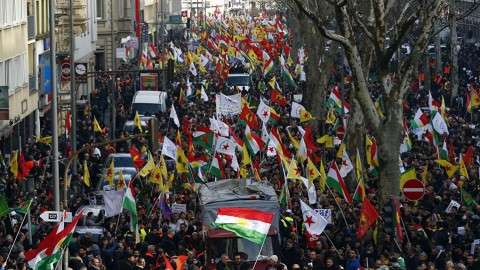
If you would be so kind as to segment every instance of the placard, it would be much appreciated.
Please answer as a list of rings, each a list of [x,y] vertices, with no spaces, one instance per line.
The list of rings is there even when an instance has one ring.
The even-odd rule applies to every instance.
[[[327,220],[329,224],[333,224],[332,221],[332,213],[331,209],[314,209],[315,213],[317,213],[322,216]]]
[[[182,212],[186,213],[186,204],[181,204],[174,203],[171,207],[172,213],[175,213],[180,214]]]

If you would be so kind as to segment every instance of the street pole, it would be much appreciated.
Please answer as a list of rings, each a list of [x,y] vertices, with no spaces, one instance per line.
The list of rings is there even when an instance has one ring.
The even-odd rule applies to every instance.
[[[55,22],[55,0],[49,0],[50,16],[50,44],[51,68],[52,76],[51,80],[52,90],[52,101],[51,105],[52,123],[52,135],[53,157],[53,173],[52,171],[53,178],[54,200],[54,211],[60,211],[60,199],[59,176],[59,168],[58,137],[58,130],[57,107],[57,74],[56,51]]]
[[[71,81],[70,85],[71,105],[71,130],[70,135],[71,137],[72,151],[76,153],[77,147],[76,121],[77,115],[77,106],[76,108],[77,98],[75,76],[75,40],[73,22],[73,18],[74,14],[73,9],[73,0],[69,0],[70,12],[70,77]],[[76,160],[73,161],[74,166],[73,166],[72,170],[73,176],[77,174]]]
[[[116,118],[115,89],[115,76],[112,76],[111,103],[111,118],[112,116],[111,123],[111,134],[113,140],[115,138],[116,122]],[[112,71],[116,70],[116,66],[115,59],[116,61],[115,52],[115,41],[114,28],[113,7],[113,0],[110,0],[110,6],[111,34],[111,49],[112,53],[111,57],[112,65]]]

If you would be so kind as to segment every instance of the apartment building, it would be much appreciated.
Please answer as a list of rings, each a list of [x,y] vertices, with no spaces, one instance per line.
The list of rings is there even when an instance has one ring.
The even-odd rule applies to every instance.
[[[29,75],[33,75],[34,69],[34,63],[30,62],[29,53],[33,48],[35,43],[34,38],[29,33],[29,28],[27,22],[27,0],[0,0],[0,84],[3,88],[0,94],[1,111],[0,116],[0,136],[7,136],[12,139],[3,142],[2,149],[8,149],[17,148],[19,144],[35,133],[35,113],[38,107],[38,91],[34,85],[29,86]]]
[[[125,38],[129,36],[134,36],[134,30],[135,4],[136,4],[135,0],[95,0],[96,8],[97,30],[98,37],[95,55],[96,57],[96,70],[106,70],[113,67],[112,62],[112,52],[114,53],[116,48],[120,46],[122,38]],[[113,40],[113,52],[112,49],[112,38]],[[118,64],[118,59],[116,59],[116,63]],[[141,10],[144,7],[140,7]]]
[[[145,0],[144,15],[144,21],[148,26],[148,33],[152,40],[159,40],[157,33],[163,26],[162,33],[164,36],[167,31],[175,27],[174,25],[179,22],[174,20],[178,17],[181,21],[181,17],[182,5],[182,0]]]

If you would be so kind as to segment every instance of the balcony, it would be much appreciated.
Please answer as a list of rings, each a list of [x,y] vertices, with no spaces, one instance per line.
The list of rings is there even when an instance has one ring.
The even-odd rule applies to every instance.
[[[27,19],[28,37],[29,40],[35,39],[35,17],[33,16],[28,16]]]

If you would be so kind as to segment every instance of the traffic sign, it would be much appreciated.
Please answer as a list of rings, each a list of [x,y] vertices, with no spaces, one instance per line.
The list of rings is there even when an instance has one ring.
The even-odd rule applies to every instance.
[[[402,191],[405,197],[409,200],[414,201],[419,200],[424,196],[425,188],[425,187],[422,181],[415,179],[411,179],[406,181],[403,187]]]
[[[70,63],[69,58],[66,58],[62,61],[61,66],[61,77],[63,81],[68,81],[70,78]]]
[[[50,222],[60,222],[62,219],[63,212],[61,211],[44,211],[40,216],[40,217],[43,221]],[[72,220],[72,212],[66,212],[65,222],[71,222]]]

